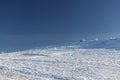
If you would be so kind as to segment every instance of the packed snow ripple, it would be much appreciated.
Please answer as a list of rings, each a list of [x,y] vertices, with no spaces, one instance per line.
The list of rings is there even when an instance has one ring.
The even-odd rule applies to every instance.
[[[0,80],[120,80],[120,52],[119,50],[111,49],[100,48],[100,49],[95,48],[89,49],[82,48],[79,46],[78,45],[76,46],[72,45],[74,46],[69,46],[53,47],[42,49],[34,49],[22,51],[7,53],[1,53],[0,56]]]

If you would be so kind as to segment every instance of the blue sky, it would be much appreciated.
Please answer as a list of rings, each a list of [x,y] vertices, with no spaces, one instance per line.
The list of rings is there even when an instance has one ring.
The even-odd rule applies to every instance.
[[[8,47],[8,44],[10,44],[9,46],[19,46],[20,44],[27,43],[28,40],[32,41],[36,43],[38,40],[38,43],[43,40],[47,40],[45,41],[51,40],[55,42],[60,41],[66,39],[73,40],[71,39],[76,39],[82,36],[105,33],[112,33],[119,32],[120,30],[120,22],[119,24],[120,18],[120,1],[118,0],[1,0],[0,3],[0,33],[1,39],[0,43],[3,43],[3,46]],[[35,43],[31,43],[32,46]],[[11,44],[8,42],[11,41]],[[26,45],[30,44],[30,42],[27,44]],[[12,37],[7,37],[10,36]]]

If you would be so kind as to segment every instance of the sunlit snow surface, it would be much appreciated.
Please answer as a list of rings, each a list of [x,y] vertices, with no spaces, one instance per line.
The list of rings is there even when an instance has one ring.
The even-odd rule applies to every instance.
[[[84,49],[79,46],[81,45],[73,45],[71,46],[52,47],[50,47],[42,49],[34,49],[23,51],[16,52],[10,53],[1,53],[0,56],[0,80],[120,80],[120,51],[118,50],[112,49],[98,48],[100,49],[95,48],[89,49],[88,46],[86,50],[84,47]],[[105,44],[100,43],[103,45]]]

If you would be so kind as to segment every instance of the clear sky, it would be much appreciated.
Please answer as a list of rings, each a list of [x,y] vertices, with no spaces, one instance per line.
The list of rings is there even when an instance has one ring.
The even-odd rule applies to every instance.
[[[0,43],[3,43],[3,46],[7,47],[8,43],[12,46],[13,44],[18,45],[18,43],[21,44],[27,42],[28,40],[32,40],[34,42],[41,40],[48,40],[50,39],[54,41],[56,40],[58,41],[66,38],[67,39],[71,39],[80,37],[85,35],[85,36],[90,34],[109,33],[119,32],[120,30],[120,0],[0,0],[0,34],[2,41],[1,39]],[[9,39],[10,41],[11,39],[12,43],[9,43]],[[15,37],[10,37],[10,36],[14,36]]]

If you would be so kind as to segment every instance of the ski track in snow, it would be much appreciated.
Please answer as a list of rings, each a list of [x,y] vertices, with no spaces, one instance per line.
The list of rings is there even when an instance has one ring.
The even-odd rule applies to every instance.
[[[77,47],[71,46],[68,47],[49,48],[43,49],[37,49],[22,51],[10,53],[1,53],[0,56],[0,80],[120,80],[120,51],[116,50],[108,49],[81,49]]]

